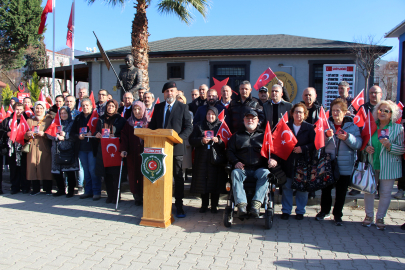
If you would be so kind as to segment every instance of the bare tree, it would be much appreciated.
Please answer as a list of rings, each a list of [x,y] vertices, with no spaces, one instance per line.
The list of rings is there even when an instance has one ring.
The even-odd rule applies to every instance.
[[[379,77],[380,86],[386,94],[386,99],[389,100],[396,101],[397,77],[398,79],[398,62],[394,61],[389,61],[382,65],[381,64],[377,71],[376,69],[375,75]]]
[[[376,40],[374,36],[369,35],[369,36],[354,39],[353,43],[350,43],[350,47],[352,52],[356,58],[356,64],[358,68],[363,76],[365,80],[365,93],[368,97],[369,80],[373,72],[375,63],[379,61],[379,59],[387,53],[393,47],[382,46],[382,38]]]

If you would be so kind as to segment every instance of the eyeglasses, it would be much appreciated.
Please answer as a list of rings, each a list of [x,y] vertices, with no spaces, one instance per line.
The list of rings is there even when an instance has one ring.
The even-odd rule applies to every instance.
[[[383,112],[389,114],[387,113],[392,113],[392,111],[385,109],[384,110],[378,109],[378,113],[382,113]]]
[[[381,93],[383,92],[368,92],[372,95],[376,95]]]
[[[294,111],[294,114],[304,114],[304,112],[302,111]]]

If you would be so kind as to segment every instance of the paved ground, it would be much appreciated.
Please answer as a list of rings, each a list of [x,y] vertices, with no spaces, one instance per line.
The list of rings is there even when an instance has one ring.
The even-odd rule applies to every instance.
[[[223,206],[217,215],[209,213],[203,214],[198,213],[200,199],[185,199],[187,217],[177,221],[167,229],[162,229],[139,226],[143,208],[134,206],[130,193],[125,193],[118,212],[114,212],[114,206],[103,201],[81,200],[76,196],[72,198],[46,196],[42,194],[37,196],[30,196],[21,194],[0,196],[0,269],[207,269],[367,269],[405,269],[405,231],[400,230],[399,225],[405,222],[405,211],[389,211],[386,222],[389,226],[386,231],[378,231],[375,227],[363,228],[360,223],[364,216],[364,210],[344,208],[344,227],[336,227],[332,221],[317,222],[313,219],[319,207],[315,206],[308,207],[307,214],[304,220],[298,221],[291,216],[289,221],[280,220],[280,206],[276,208],[277,212],[273,228],[265,231],[263,220],[236,221],[231,228],[224,228],[222,221]]]

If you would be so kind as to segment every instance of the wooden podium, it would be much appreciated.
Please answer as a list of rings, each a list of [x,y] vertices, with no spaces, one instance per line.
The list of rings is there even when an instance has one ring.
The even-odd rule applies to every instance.
[[[144,140],[144,147],[159,148],[164,148],[164,153],[166,154],[165,163],[166,171],[165,175],[157,180],[153,183],[144,176],[143,179],[143,216],[141,220],[140,225],[164,228],[168,227],[174,220],[172,213],[172,201],[173,179],[173,143],[183,143],[182,139],[178,136],[177,132],[171,129],[161,129],[153,130],[145,128],[140,128],[138,129],[134,129],[134,134]]]

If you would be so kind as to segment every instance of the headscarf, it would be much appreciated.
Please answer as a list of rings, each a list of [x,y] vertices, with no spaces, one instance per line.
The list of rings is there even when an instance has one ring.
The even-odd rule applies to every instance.
[[[60,119],[61,121],[61,125],[64,126],[71,121],[72,121],[72,117],[70,108],[67,106],[62,106],[59,110],[59,117],[60,115],[60,110],[64,109],[64,111],[65,109],[68,115],[68,118],[65,120]]]
[[[218,112],[217,108],[213,107],[209,106],[211,107],[208,107],[207,112],[205,118],[203,122],[203,129],[206,130],[215,130],[215,128],[219,128],[219,127],[221,123],[218,118]],[[207,121],[206,117],[209,111],[215,112],[214,113],[216,117],[215,121],[211,123],[208,121]]]
[[[118,103],[116,100],[112,99],[108,101],[107,100],[105,107],[106,107],[105,114],[104,112],[105,119],[104,123],[103,128],[107,128],[111,130],[109,131],[112,131],[112,127],[116,119],[120,117],[120,114],[117,113],[118,109]],[[108,113],[107,106],[108,108],[109,103],[113,103],[115,106],[115,111],[112,113]]]
[[[40,105],[44,108],[43,115],[38,117],[35,113],[35,117],[39,120],[42,120],[44,117],[46,113],[46,106],[45,102],[41,101],[37,101],[36,103],[35,101],[34,108],[34,112],[37,110],[35,110],[38,105]]]
[[[146,110],[145,104],[143,102],[139,101],[134,101],[132,104],[131,117],[127,120],[130,126],[134,127],[136,121],[144,122],[143,123],[143,124],[147,123]],[[136,106],[138,106],[141,108],[141,112],[143,116],[142,117],[141,119],[136,118],[133,112],[133,108]]]
[[[17,103],[20,102],[18,98],[16,97],[12,97],[11,100],[13,100]]]

